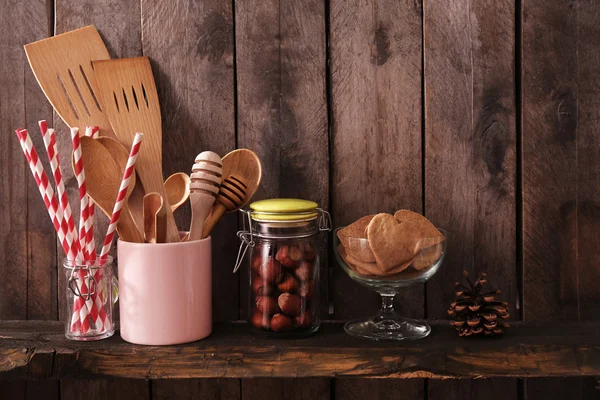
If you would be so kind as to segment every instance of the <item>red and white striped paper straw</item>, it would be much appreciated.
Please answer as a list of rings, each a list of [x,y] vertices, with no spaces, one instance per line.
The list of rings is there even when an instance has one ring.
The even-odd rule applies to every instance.
[[[87,250],[91,261],[95,261],[96,257],[96,251],[94,237],[95,211],[95,205],[92,199],[88,195],[88,224],[86,227],[86,235]],[[99,127],[86,126],[85,135],[92,138],[98,138]],[[89,230],[87,227],[89,225]]]
[[[100,256],[101,261],[107,256],[110,250],[124,201],[132,176],[135,171],[135,165],[143,137],[143,133],[136,133],[132,145],[124,173],[122,179],[117,197],[111,216],[111,220],[104,241]]]
[[[42,119],[39,124],[43,139],[50,163],[56,186],[56,192],[60,202],[60,206],[62,209],[63,216],[66,221],[69,233],[73,239],[73,243],[78,244],[78,236],[71,210],[70,204],[65,189],[59,157],[57,150],[56,139],[55,133],[53,129],[48,129],[46,121]],[[82,262],[82,254],[77,246],[79,262]]]
[[[80,245],[82,249],[84,260],[88,263],[93,256],[90,255],[88,239],[87,233],[90,229],[90,225],[88,209],[88,198],[85,179],[85,174],[79,135],[79,129],[75,127],[71,129],[72,142],[74,157],[75,173],[79,189],[80,205],[79,238]],[[87,317],[94,308],[92,299],[90,298],[84,303],[87,305],[78,309],[74,306],[72,321],[77,321],[76,313],[78,313],[81,324],[81,328],[84,333],[88,331],[90,326]],[[82,287],[82,294],[88,294],[88,287]],[[86,279],[82,279],[84,285]]]
[[[67,223],[63,217],[61,208],[59,206],[53,190],[46,175],[38,155],[26,129],[16,131],[20,142],[21,146],[26,157],[33,175],[50,216],[53,222],[59,241],[62,245],[68,259],[75,261],[80,255],[78,243],[69,232]],[[71,329],[75,331],[81,329],[87,331],[85,319],[80,324],[80,312],[86,312],[86,305],[80,297],[76,297],[75,302],[78,310],[83,310],[78,312],[71,324]],[[82,286],[86,286],[84,281]],[[82,291],[87,289],[82,287]]]
[[[53,189],[44,170],[27,130],[22,129],[16,131],[21,146],[30,168],[32,174],[36,182],[41,196],[44,202],[55,229],[58,239],[62,246],[68,259],[72,260],[76,260],[78,247],[73,237],[69,233],[67,224],[63,217],[62,211],[59,205]]]
[[[48,129],[46,121],[39,121],[40,130],[41,130],[56,185],[56,189],[62,208],[63,213],[68,225],[68,230],[74,239],[74,243],[78,244],[77,238],[78,236],[72,215],[68,197],[65,191],[59,157],[56,146],[56,136],[53,129]],[[84,304],[83,298],[77,297],[73,309],[75,319],[71,325],[72,329],[78,329],[82,326],[79,322],[80,311]],[[82,280],[81,290],[87,291],[87,286],[85,283],[83,273],[79,273]],[[90,314],[95,321],[97,318],[97,313],[93,306]],[[84,262],[81,250],[79,250],[77,258],[79,263]],[[85,306],[89,308],[87,304]]]
[[[100,261],[106,259],[109,253],[120,216],[120,214],[131,179],[132,176],[135,171],[135,165],[143,137],[143,134],[137,133],[134,138],[126,166],[111,216],[110,224],[109,224],[100,255]],[[103,319],[105,329],[111,329],[110,320],[106,318]],[[102,292],[94,299],[97,304],[102,296]]]
[[[102,296],[102,289],[103,285],[97,285],[96,290],[92,296],[92,300],[95,307],[91,310],[90,315],[93,319],[97,327],[102,329],[103,325],[106,329],[110,329],[111,322],[106,317],[106,313],[104,312]],[[95,205],[92,199],[88,197],[88,215],[90,230],[86,232],[88,245],[87,247],[90,258],[90,262],[93,264],[96,260],[96,251],[94,237],[95,211]],[[95,139],[99,137],[99,128],[96,126],[87,126],[84,135]],[[95,282],[101,282],[102,276],[102,272],[101,268],[97,268],[94,275]]]
[[[85,173],[78,128],[74,127],[71,130],[72,144],[74,156],[75,174],[79,189],[80,207],[79,236],[80,244],[84,255],[85,261],[89,261],[90,257],[87,245],[87,232],[89,229],[88,198],[86,186]]]

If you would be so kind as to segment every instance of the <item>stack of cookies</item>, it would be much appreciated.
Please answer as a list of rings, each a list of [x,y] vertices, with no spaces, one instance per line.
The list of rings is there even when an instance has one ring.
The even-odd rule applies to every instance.
[[[441,257],[445,237],[428,219],[417,213],[407,210],[399,210],[393,215],[385,213],[365,216],[336,233],[341,243],[338,248],[339,254],[353,271],[364,276],[387,276],[396,274],[405,270],[410,267],[418,271],[429,267]]]

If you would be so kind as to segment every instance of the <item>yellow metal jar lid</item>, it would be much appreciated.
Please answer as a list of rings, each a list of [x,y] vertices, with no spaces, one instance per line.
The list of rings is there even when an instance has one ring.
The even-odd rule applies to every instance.
[[[316,209],[319,205],[315,202],[301,199],[283,198],[271,199],[257,201],[250,204],[252,220],[261,221],[289,221],[308,220],[316,218],[319,215]]]

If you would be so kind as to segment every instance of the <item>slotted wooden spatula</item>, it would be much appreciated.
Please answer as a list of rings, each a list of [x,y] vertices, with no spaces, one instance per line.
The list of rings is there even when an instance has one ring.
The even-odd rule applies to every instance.
[[[119,141],[129,148],[136,133],[140,132],[144,134],[144,147],[139,153],[136,166],[136,171],[143,184],[146,193],[156,192],[162,197],[165,204],[167,227],[167,242],[179,242],[179,234],[163,184],[162,165],[162,135],[160,106],[150,63],[148,57],[139,57],[99,61],[94,61],[93,64],[102,107]]]
[[[56,111],[69,127],[79,127],[83,130],[87,126],[99,126],[101,136],[115,137],[107,117],[102,111],[97,94],[97,88],[92,65],[92,60],[102,60],[111,58],[97,30],[92,25],[25,45],[25,51],[34,74],[46,96]]]

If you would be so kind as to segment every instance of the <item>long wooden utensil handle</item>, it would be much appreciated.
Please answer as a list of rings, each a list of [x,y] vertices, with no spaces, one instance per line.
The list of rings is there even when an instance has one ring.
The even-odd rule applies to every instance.
[[[143,243],[144,241],[143,237],[136,224],[131,214],[129,209],[125,203],[121,210],[121,214],[117,226],[117,230],[121,239],[128,242]]]
[[[226,212],[226,208],[223,204],[219,203],[215,203],[212,209],[211,213],[206,220],[203,228],[202,239],[203,239],[209,236],[216,223],[217,223],[224,214]]]

